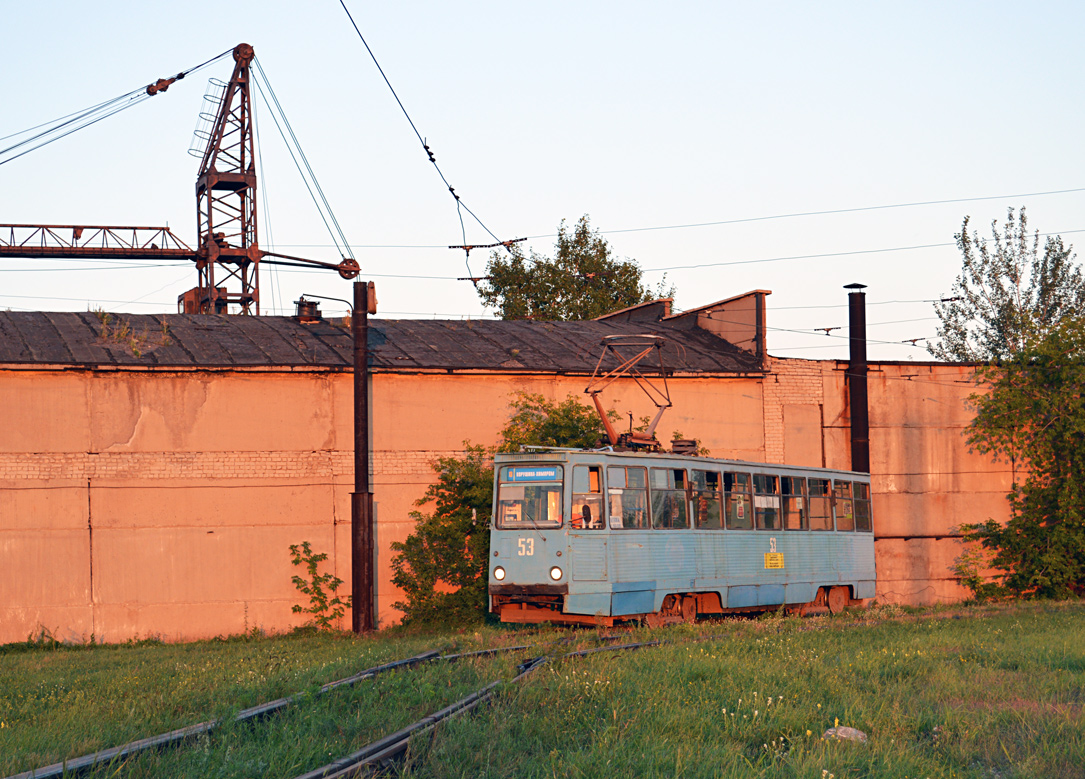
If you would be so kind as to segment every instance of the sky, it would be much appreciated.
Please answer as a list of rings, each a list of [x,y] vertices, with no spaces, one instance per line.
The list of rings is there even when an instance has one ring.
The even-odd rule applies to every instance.
[[[936,336],[932,301],[949,293],[962,261],[954,239],[966,214],[984,237],[1009,208],[1026,207],[1031,228],[1078,245],[1085,230],[1081,71],[1078,52],[1085,5],[1077,2],[765,2],[570,2],[346,2],[347,7],[450,184],[485,227],[464,213],[467,243],[526,237],[525,247],[551,256],[557,226],[588,214],[618,257],[637,261],[648,285],[675,285],[677,309],[691,309],[754,289],[768,289],[768,350],[776,356],[847,359],[847,283],[867,284],[869,355],[876,360],[929,360],[921,339]],[[245,42],[251,44],[367,279],[376,283],[381,318],[490,318],[465,275],[483,276],[488,253],[449,250],[464,241],[456,206],[338,1],[85,2],[6,3],[0,62],[0,137],[8,136],[187,69]],[[0,224],[167,225],[188,245],[195,245],[195,181],[200,161],[188,153],[209,77],[228,80],[233,62],[227,57],[130,109],[0,167]],[[178,295],[197,284],[193,265],[0,259],[0,309],[173,313]],[[258,99],[260,244],[267,250],[338,262],[336,249],[264,106]],[[262,313],[289,314],[302,293],[349,299],[352,286],[333,272],[264,267],[261,272]],[[344,314],[345,305],[325,300],[325,315]]]

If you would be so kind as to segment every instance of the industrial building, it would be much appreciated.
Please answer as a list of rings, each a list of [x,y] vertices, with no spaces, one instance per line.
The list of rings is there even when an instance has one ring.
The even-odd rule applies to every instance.
[[[299,624],[288,546],[304,541],[329,554],[329,569],[350,582],[350,495],[353,483],[353,344],[350,328],[317,318],[183,314],[163,316],[0,312],[0,531],[0,643],[20,640],[43,629],[61,639],[115,641],[156,636],[173,641],[259,630],[282,631]],[[716,457],[850,469],[854,447],[847,361],[774,358],[766,348],[767,291],[759,290],[676,315],[660,300],[587,322],[369,320],[369,451],[376,526],[377,617],[382,626],[397,621],[389,544],[411,532],[410,512],[433,478],[433,460],[463,451],[464,442],[493,444],[508,417],[509,398],[516,391],[582,397],[605,335],[661,335],[673,406],[661,419],[661,441],[676,431],[696,439]],[[960,549],[954,528],[964,522],[1007,517],[1008,468],[969,451],[963,433],[971,417],[966,398],[975,391],[971,366],[928,362],[871,362],[867,367],[870,471],[872,475],[879,600],[915,604],[960,599],[965,593],[949,570]],[[605,405],[638,418],[655,410],[630,380],[622,380],[606,391]]]

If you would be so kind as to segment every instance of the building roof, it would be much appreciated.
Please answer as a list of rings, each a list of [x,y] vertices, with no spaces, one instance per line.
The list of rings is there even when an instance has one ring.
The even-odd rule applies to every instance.
[[[0,365],[183,368],[303,367],[348,368],[353,365],[353,340],[349,330],[324,320],[303,324],[293,317],[202,315],[150,315],[65,312],[6,312],[0,312]],[[537,373],[591,373],[597,364],[604,336],[654,335],[664,337],[663,354],[667,369],[680,373],[741,373],[761,371],[758,357],[702,329],[677,329],[660,322],[630,321],[553,322],[476,320],[388,320],[372,318],[369,324],[370,367],[377,372],[447,371],[466,370]]]

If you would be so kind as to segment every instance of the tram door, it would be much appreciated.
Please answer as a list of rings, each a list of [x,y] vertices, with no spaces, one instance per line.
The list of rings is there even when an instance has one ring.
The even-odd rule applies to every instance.
[[[607,579],[607,539],[603,484],[603,468],[599,465],[577,465],[573,467],[572,484],[572,503],[570,517],[569,544],[572,558],[572,577],[574,581],[603,581]]]

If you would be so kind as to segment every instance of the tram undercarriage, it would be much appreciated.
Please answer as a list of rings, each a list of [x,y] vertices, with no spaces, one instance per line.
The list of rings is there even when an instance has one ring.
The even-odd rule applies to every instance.
[[[520,593],[492,594],[492,610],[503,622],[575,624],[610,626],[620,622],[640,621],[651,627],[682,623],[693,623],[700,617],[722,616],[727,614],[760,613],[783,609],[788,615],[809,616],[839,613],[850,607],[866,608],[872,599],[868,598],[853,598],[851,588],[843,585],[819,587],[814,601],[798,604],[785,604],[735,608],[724,608],[717,592],[678,593],[666,595],[661,610],[657,612],[612,616],[563,613],[564,595],[553,593],[530,593],[528,588],[522,588]]]

